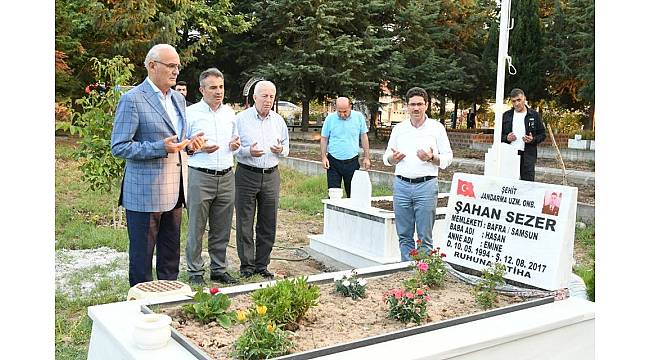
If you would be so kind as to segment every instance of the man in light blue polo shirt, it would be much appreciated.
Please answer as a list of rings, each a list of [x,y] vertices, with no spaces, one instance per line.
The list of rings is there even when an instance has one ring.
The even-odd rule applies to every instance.
[[[369,143],[367,134],[368,130],[363,114],[352,109],[352,102],[346,97],[339,97],[336,101],[336,112],[328,115],[322,128],[320,145],[321,149],[322,165],[327,171],[328,188],[340,188],[342,178],[347,197],[351,197],[351,181],[355,171],[360,168],[359,159],[359,138],[363,151],[363,170],[368,170],[371,165],[369,154]]]

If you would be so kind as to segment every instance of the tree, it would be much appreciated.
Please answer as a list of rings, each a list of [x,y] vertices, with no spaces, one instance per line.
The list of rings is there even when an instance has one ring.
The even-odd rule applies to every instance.
[[[511,3],[511,16],[514,20],[514,27],[510,32],[508,53],[512,58],[512,63],[517,71],[515,75],[506,75],[506,89],[516,88],[521,88],[526,94],[528,101],[538,101],[546,97],[545,86],[545,74],[542,55],[543,45],[543,36],[541,22],[539,15],[540,9],[540,5],[539,0],[518,0]]]
[[[79,95],[84,86],[89,83],[94,75],[87,65],[90,58],[111,58],[117,55],[132,59],[138,63],[144,59],[148,50],[156,43],[168,43],[176,47],[184,64],[190,63],[196,60],[195,53],[201,49],[208,53],[216,51],[223,32],[245,32],[250,26],[241,14],[231,13],[232,4],[230,0],[211,1],[207,0],[155,0],[145,3],[135,0],[76,0],[64,1],[56,0],[56,25],[55,48],[67,55],[80,87],[76,88],[57,88],[58,91]],[[140,66],[135,69],[135,78],[139,79],[145,76],[144,67]]]
[[[112,156],[110,142],[115,109],[123,91],[118,85],[127,83],[131,80],[134,67],[127,59],[120,56],[114,58],[100,60],[92,57],[92,67],[98,84],[103,86],[94,89],[87,95],[77,100],[77,104],[81,106],[81,111],[72,110],[72,121],[68,123],[58,123],[57,128],[79,136],[79,144],[75,151],[75,157],[83,160],[80,166],[82,173],[82,179],[92,191],[109,192],[116,184],[115,180],[120,178],[122,173],[124,164],[123,160]]]

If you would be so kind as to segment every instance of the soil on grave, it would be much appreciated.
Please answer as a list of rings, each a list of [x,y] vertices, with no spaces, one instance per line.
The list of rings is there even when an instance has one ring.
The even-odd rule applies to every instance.
[[[367,279],[366,297],[355,301],[335,293],[333,283],[320,285],[320,297],[318,306],[311,308],[299,323],[299,329],[288,334],[295,345],[291,353],[301,352],[417,326],[414,322],[406,324],[387,318],[388,308],[383,299],[384,293],[392,289],[402,288],[402,281],[413,275],[410,271],[386,276]],[[158,309],[172,317],[172,326],[213,358],[217,359],[232,358],[230,354],[234,349],[234,343],[244,330],[245,325],[234,323],[229,329],[225,329],[213,322],[205,325],[187,317],[182,313],[181,306]],[[471,287],[448,274],[444,288],[427,290],[431,298],[428,308],[428,319],[421,324],[428,324],[484,311],[477,306],[470,291]],[[230,310],[248,309],[253,303],[249,294],[232,296]],[[497,307],[502,307],[514,303],[523,302],[524,298],[499,295]]]

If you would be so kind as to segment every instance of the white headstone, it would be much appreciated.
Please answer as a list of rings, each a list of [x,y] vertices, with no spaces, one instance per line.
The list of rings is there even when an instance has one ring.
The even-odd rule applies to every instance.
[[[356,207],[365,208],[371,207],[372,183],[371,183],[369,175],[367,171],[360,170],[356,170],[353,176],[351,183],[351,204]]]
[[[519,179],[520,173],[520,158],[517,149],[511,145],[506,143],[498,143],[497,146],[491,146],[485,156],[484,175],[489,176],[495,176],[513,179]]]
[[[481,271],[497,262],[503,263],[508,268],[504,278],[548,290],[557,290],[568,286],[572,268],[577,200],[577,188],[557,185],[461,173],[456,173],[453,178],[443,239],[437,244],[446,255],[446,262]]]

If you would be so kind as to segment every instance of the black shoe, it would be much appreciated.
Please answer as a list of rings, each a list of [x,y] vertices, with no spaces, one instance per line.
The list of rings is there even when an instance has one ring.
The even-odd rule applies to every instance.
[[[265,278],[269,279],[273,279],[274,278],[274,274],[270,272],[266,269],[261,269],[263,270],[257,270],[256,269],[255,274],[258,274],[264,277]]]
[[[235,284],[240,282],[237,280],[228,273],[227,272],[221,273],[217,273],[211,272],[210,279],[214,281],[217,281],[222,283],[231,284]]]
[[[241,277],[245,278],[249,278],[253,276],[254,275],[253,272],[244,270],[243,269],[240,273]]]
[[[205,280],[204,282],[203,276],[199,275],[190,275],[189,277],[189,281],[190,285],[206,285]]]

